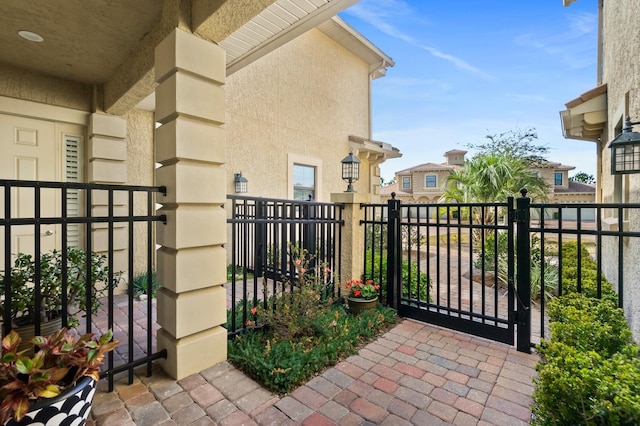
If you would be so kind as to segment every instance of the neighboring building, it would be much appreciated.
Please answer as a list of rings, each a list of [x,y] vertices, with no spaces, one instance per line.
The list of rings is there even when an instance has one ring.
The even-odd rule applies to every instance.
[[[296,183],[325,202],[330,192],[342,192],[346,186],[340,179],[340,160],[352,149],[362,160],[361,179],[355,184],[359,193],[376,197],[379,163],[400,153],[387,144],[371,141],[370,83],[394,63],[363,37],[334,16],[357,0],[286,0],[248,1],[117,0],[93,2],[91,7],[78,7],[77,2],[32,1],[0,2],[0,145],[3,153],[0,177],[12,179],[67,181],[77,174],[81,182],[167,186],[167,195],[156,197],[168,224],[156,226],[158,279],[163,286],[158,293],[158,348],[167,349],[169,356],[162,364],[171,377],[181,378],[226,359],[226,292],[222,285],[226,280],[226,214],[222,208],[232,187],[233,173],[242,171],[249,180],[249,195],[292,197]],[[116,270],[126,260],[127,232],[124,225],[113,230]],[[91,228],[93,245],[106,247],[108,229],[97,225]],[[92,196],[91,210],[106,210],[107,198]],[[127,200],[116,196],[114,212],[128,211]],[[43,203],[43,215],[59,215],[59,206]],[[302,169],[303,182],[294,181],[296,164],[314,169]],[[51,230],[51,241],[59,246],[61,233]],[[212,315],[198,317],[204,305]],[[135,204],[136,214],[145,208]]]
[[[621,133],[625,117],[629,116],[633,122],[640,121],[640,69],[637,64],[640,53],[640,3],[636,0],[599,0],[597,79],[595,87],[567,103],[566,110],[561,111],[563,135],[567,138],[584,140],[596,143],[597,157],[597,186],[596,201],[607,203],[640,203],[640,174],[612,174],[610,142]],[[640,241],[636,238],[628,238],[625,242],[623,259],[618,259],[618,253],[613,240],[603,240],[603,270],[610,282],[618,284],[618,264],[625,265],[622,271],[624,283],[624,309],[636,340],[640,340],[640,265],[637,260],[640,252]],[[618,224],[617,209],[603,209],[602,230],[617,230]],[[640,231],[640,215],[632,214],[623,218],[623,227],[631,231]],[[576,0],[563,0],[565,7]]]
[[[418,165],[395,173],[395,179],[396,183],[382,188],[382,197],[385,201],[390,198],[392,192],[396,192],[396,198],[406,203],[435,203],[439,202],[448,178],[452,171],[459,169],[464,165],[466,151],[460,150],[451,150],[444,154],[446,161],[440,164],[428,163]],[[551,190],[549,203],[583,203],[594,202],[595,186],[569,181],[568,172],[576,168],[555,162],[548,161],[538,167],[532,168],[532,172],[543,178]],[[583,212],[582,220],[594,220],[593,211]],[[566,219],[572,219],[575,215],[575,211],[568,210]]]
[[[381,192],[383,200],[389,199],[392,192],[396,192],[396,198],[404,202],[427,203],[437,203],[443,194],[443,188],[450,173],[454,170],[461,168],[464,164],[464,157],[467,151],[461,150],[449,150],[444,155],[446,161],[440,164],[432,163],[425,163],[395,173],[395,179],[396,183],[382,188]]]

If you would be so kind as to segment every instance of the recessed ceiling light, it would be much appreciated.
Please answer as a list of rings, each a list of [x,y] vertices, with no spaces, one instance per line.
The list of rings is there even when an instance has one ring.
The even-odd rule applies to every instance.
[[[43,37],[36,33],[24,30],[20,30],[22,31],[18,31],[18,35],[23,38],[30,41],[36,42],[40,42],[45,41]]]

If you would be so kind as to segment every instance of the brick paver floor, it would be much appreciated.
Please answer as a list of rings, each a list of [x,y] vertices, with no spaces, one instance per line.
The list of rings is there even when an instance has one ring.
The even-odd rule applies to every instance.
[[[129,386],[124,379],[116,382],[115,392],[106,393],[106,383],[101,382],[93,404],[90,425],[304,425],[308,426],[331,425],[502,425],[509,426],[529,424],[531,400],[537,355],[520,353],[511,347],[461,333],[409,320],[402,320],[396,326],[352,356],[320,374],[286,396],[274,395],[228,363],[222,363],[176,382],[168,378],[157,367],[152,377],[146,377],[142,369]]]

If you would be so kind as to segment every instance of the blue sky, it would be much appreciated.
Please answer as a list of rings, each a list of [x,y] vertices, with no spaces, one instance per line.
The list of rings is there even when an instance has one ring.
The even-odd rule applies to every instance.
[[[400,149],[404,157],[387,161],[380,167],[383,179],[392,179],[394,172],[426,162],[444,163],[443,153],[451,149],[466,149],[465,144],[485,142],[485,136],[516,129],[536,128],[539,143],[550,146],[549,159],[577,167],[573,172],[584,171],[595,175],[596,159],[596,143],[563,139],[559,114],[567,102],[596,86],[597,0],[580,0],[567,7],[562,7],[562,0],[362,0],[339,15],[393,59],[397,65],[388,69],[387,76],[373,81],[373,139],[387,142]]]

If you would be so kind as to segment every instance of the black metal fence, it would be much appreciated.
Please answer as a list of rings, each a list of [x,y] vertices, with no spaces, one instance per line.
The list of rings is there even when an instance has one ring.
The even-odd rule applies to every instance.
[[[330,270],[330,280],[332,284],[339,276],[341,267],[340,262],[342,247],[342,204],[248,197],[244,196],[227,196],[230,203],[230,216],[227,221],[230,226],[228,253],[230,257],[228,284],[228,334],[232,336],[246,329],[246,324],[252,317],[249,310],[263,300],[263,293],[273,294],[279,291],[292,291],[296,275],[294,261],[290,254],[292,248],[305,251],[311,260],[311,266],[322,265]]]
[[[147,293],[152,294],[152,277],[155,254],[154,237],[154,222],[165,222],[167,217],[155,215],[155,193],[166,193],[165,187],[131,186],[59,182],[0,180],[0,234],[2,241],[0,261],[2,293],[1,298],[3,336],[22,323],[30,324],[35,335],[40,335],[51,317],[59,327],[73,326],[79,333],[92,332],[102,333],[109,329],[114,330],[114,337],[121,342],[115,352],[109,353],[102,377],[109,377],[109,390],[113,390],[113,375],[128,370],[130,384],[133,380],[135,367],[146,364],[147,374],[151,375],[151,361],[167,355],[164,351],[157,353],[152,335],[155,329],[155,309],[149,296],[144,303],[133,299],[134,263],[146,279]],[[146,318],[135,317],[134,304],[145,303]],[[117,294],[119,284],[127,285],[126,296]],[[146,332],[144,343],[139,336]],[[32,302],[23,302],[31,296]]]
[[[536,203],[530,205],[531,217],[528,230],[534,240],[531,244],[530,255],[526,256],[530,261],[533,312],[532,325],[536,337],[550,338],[545,312],[548,300],[552,297],[563,295],[569,291],[588,292],[593,296],[600,297],[607,288],[612,288],[617,294],[619,306],[628,310],[632,308],[624,300],[625,286],[629,284],[637,285],[638,277],[633,275],[637,269],[627,266],[637,260],[637,253],[640,248],[640,230],[638,219],[640,215],[640,204],[623,204],[619,203],[597,204],[549,204]],[[533,339],[532,344],[537,343],[538,339]]]
[[[364,205],[365,247],[364,271],[366,279],[374,279],[385,287],[382,297],[403,315],[512,344],[517,329],[517,350],[528,351],[544,337],[549,338],[546,314],[546,304],[550,298],[560,296],[568,291],[591,292],[599,298],[608,287],[617,293],[619,306],[630,310],[630,302],[624,300],[625,288],[629,281],[638,282],[631,268],[625,268],[625,262],[635,262],[640,248],[640,204],[531,204],[529,198],[524,196],[504,203],[476,204],[404,204],[392,199],[386,204]],[[426,282],[428,293],[423,291]]]
[[[508,203],[477,204],[402,204],[393,198],[386,204],[364,205],[365,247],[364,265],[365,279],[371,279],[382,284],[382,297],[388,304],[397,308],[400,315],[430,322],[508,343],[513,343],[514,315],[513,269],[508,270],[503,282],[495,272],[497,259],[491,255],[496,251],[498,233],[512,234],[514,212],[512,199]],[[506,260],[513,264],[513,256]],[[511,245],[508,254],[514,251]]]

